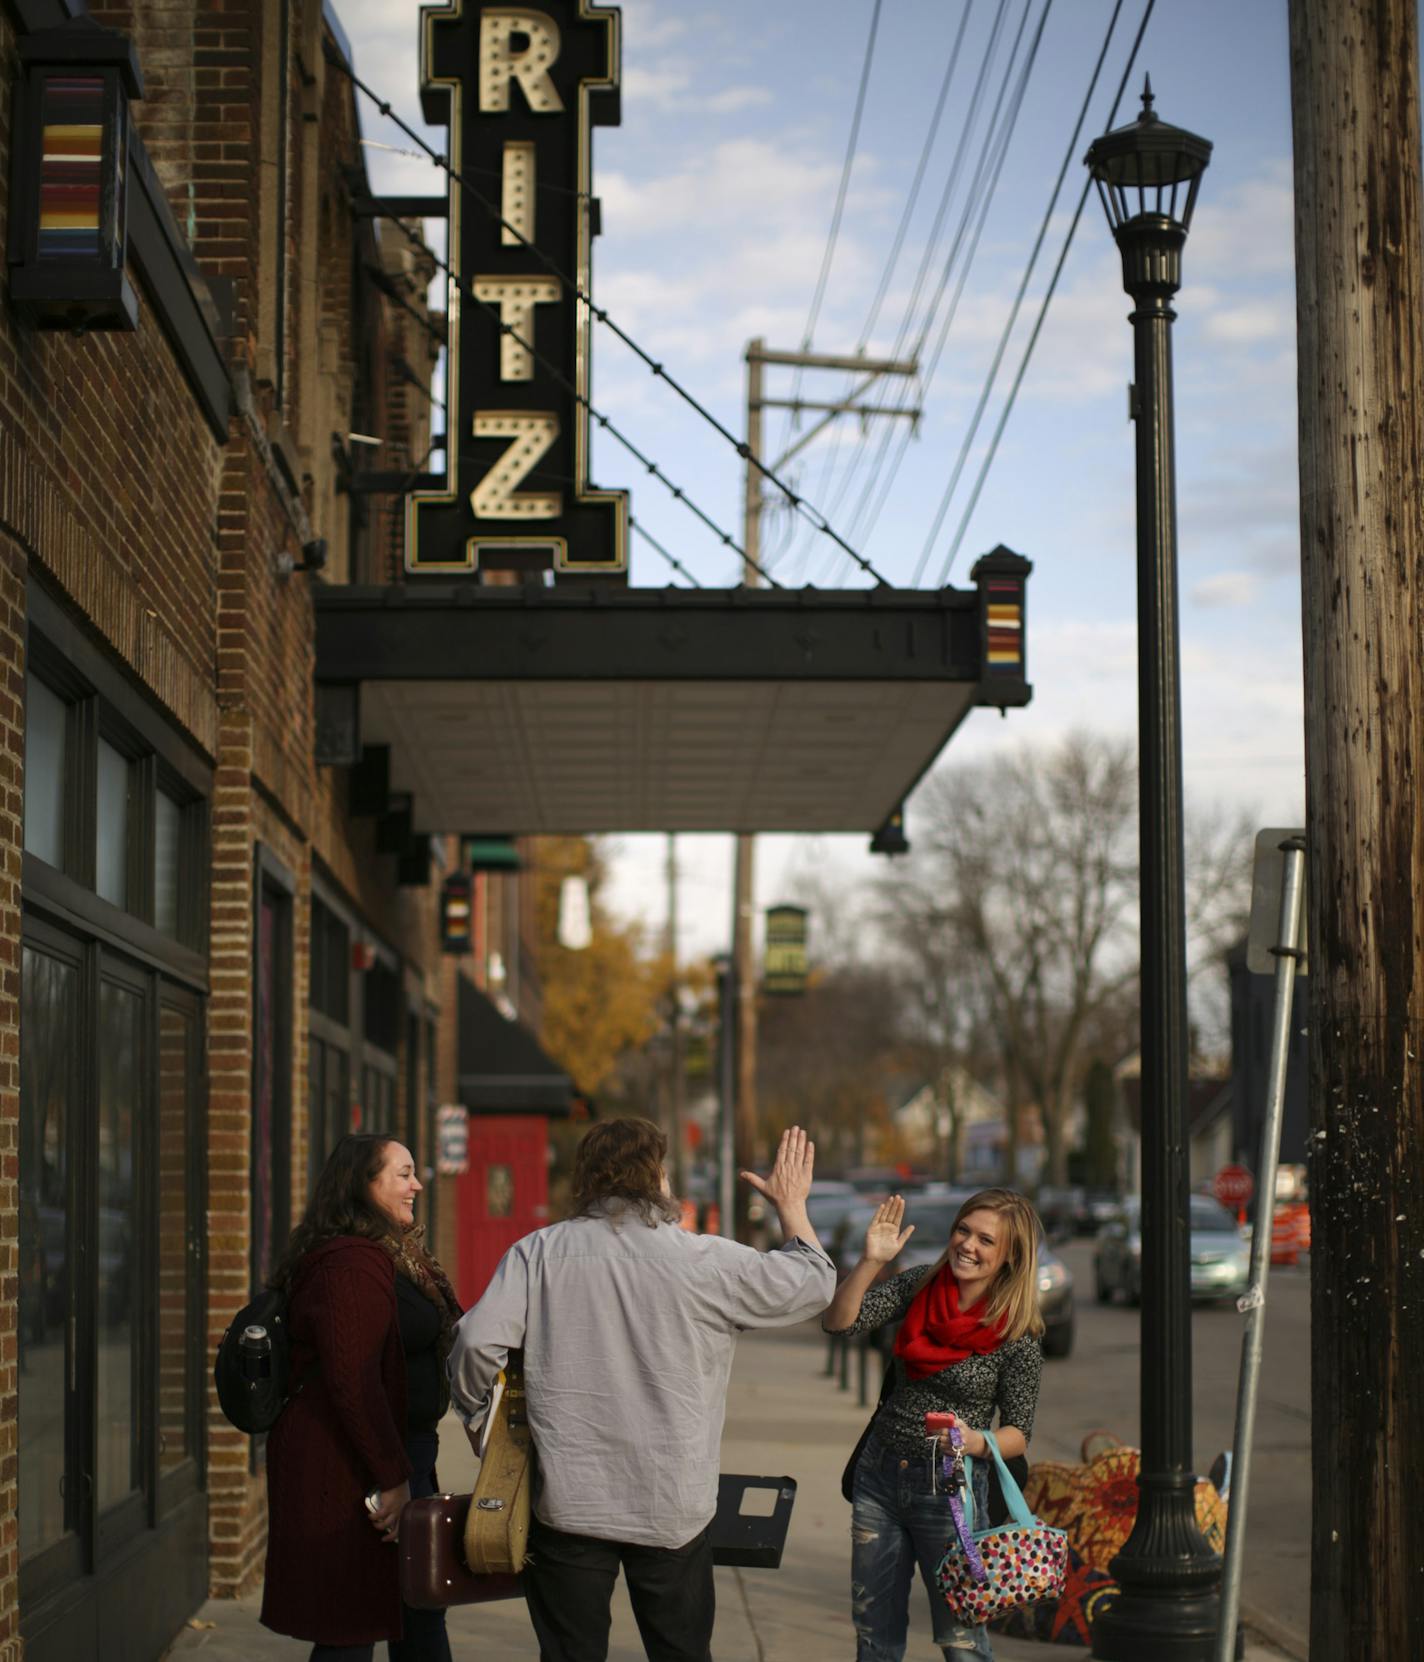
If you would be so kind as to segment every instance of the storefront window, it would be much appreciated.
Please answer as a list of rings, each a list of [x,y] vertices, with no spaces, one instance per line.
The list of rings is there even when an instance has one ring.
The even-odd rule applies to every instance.
[[[27,678],[26,692],[24,828],[24,850],[62,870],[64,863],[68,707],[63,699],[33,676]]]
[[[66,1489],[67,1324],[70,1305],[70,1143],[77,1090],[75,1034],[78,1017],[78,967],[28,946],[23,951],[19,1193],[19,1543],[22,1562],[60,1539],[73,1525]]]
[[[102,898],[122,908],[128,904],[128,887],[130,762],[119,750],[101,738],[97,744],[97,816],[96,891]]]

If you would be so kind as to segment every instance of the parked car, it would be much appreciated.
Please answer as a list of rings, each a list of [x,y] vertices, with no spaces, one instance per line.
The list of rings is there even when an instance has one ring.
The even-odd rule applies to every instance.
[[[811,1224],[823,1244],[829,1248],[838,1226],[847,1213],[861,1203],[861,1196],[852,1184],[846,1181],[830,1179],[814,1179],[807,1202],[807,1210]]]
[[[1191,1297],[1201,1301],[1235,1299],[1245,1291],[1249,1278],[1249,1241],[1233,1216],[1208,1196],[1190,1195],[1189,1206]],[[1095,1249],[1094,1270],[1097,1302],[1110,1303],[1120,1294],[1132,1305],[1141,1301],[1141,1201],[1134,1197],[1124,1203],[1118,1216],[1100,1231]]]
[[[961,1205],[974,1191],[967,1189],[939,1189],[931,1194],[911,1194],[906,1197],[906,1223],[915,1225],[915,1232],[895,1262],[885,1267],[877,1279],[886,1279],[907,1269],[935,1263],[945,1251],[953,1223]],[[1040,1311],[1045,1323],[1043,1346],[1045,1356],[1060,1358],[1070,1355],[1076,1331],[1072,1273],[1046,1242],[1040,1241],[1038,1257]],[[838,1278],[842,1279],[859,1260],[866,1227],[876,1207],[868,1204],[846,1215],[837,1239],[836,1258]],[[893,1347],[897,1323],[881,1328],[875,1341],[887,1355]]]

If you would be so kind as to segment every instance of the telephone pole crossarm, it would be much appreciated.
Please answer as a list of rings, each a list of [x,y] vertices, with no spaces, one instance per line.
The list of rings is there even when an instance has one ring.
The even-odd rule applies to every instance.
[[[782,352],[768,350],[758,342],[751,342],[746,350],[745,359],[748,364],[839,370],[865,374],[915,376],[919,371],[918,359],[875,359],[856,354],[820,354],[802,351]]]

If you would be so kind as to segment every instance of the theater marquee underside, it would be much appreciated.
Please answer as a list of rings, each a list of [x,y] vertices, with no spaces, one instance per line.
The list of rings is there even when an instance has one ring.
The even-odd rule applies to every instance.
[[[1024,561],[998,550],[975,567],[975,589],[934,591],[634,590],[595,585],[332,587],[317,592],[318,749],[324,761],[353,763],[379,746],[387,753],[391,791],[409,795],[412,827],[419,832],[579,833],[653,831],[874,831],[896,809],[976,704],[1004,708],[1028,703],[1022,644]]]

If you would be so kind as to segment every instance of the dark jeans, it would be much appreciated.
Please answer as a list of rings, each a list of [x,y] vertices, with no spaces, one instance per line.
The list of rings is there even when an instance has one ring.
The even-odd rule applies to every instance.
[[[947,1493],[932,1493],[928,1460],[923,1457],[905,1458],[871,1436],[860,1457],[854,1477],[852,1520],[852,1615],[857,1637],[856,1662],[903,1662],[907,1639],[909,1593],[917,1564],[929,1594],[934,1640],[947,1658],[993,1658],[987,1628],[957,1625],[935,1583],[935,1574],[950,1541],[957,1538]],[[987,1460],[973,1461],[976,1527],[982,1527],[987,1508]]]
[[[529,1555],[523,1578],[527,1605],[540,1645],[540,1662],[603,1662],[607,1656],[613,1590],[621,1567],[626,1575],[631,1604],[649,1662],[711,1662],[710,1641],[716,1614],[710,1537],[706,1529],[685,1545],[670,1549],[623,1543],[557,1531],[534,1518],[530,1526]]]
[[[387,1642],[390,1662],[451,1662],[451,1653],[446,1630],[444,1610],[417,1609],[402,1605],[403,1638]],[[435,1466],[439,1438],[432,1432],[409,1437],[406,1447],[412,1470],[410,1485],[412,1499],[424,1498],[437,1493]],[[311,1653],[310,1662],[373,1662],[375,1645],[337,1646],[316,1644]]]

